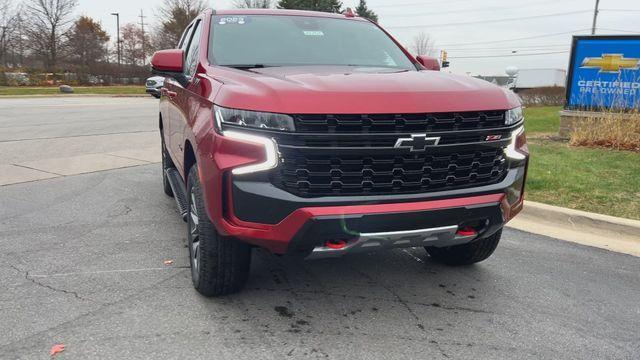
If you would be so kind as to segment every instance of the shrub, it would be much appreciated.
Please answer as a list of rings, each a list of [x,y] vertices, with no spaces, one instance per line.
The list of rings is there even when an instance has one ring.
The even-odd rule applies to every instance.
[[[640,151],[640,111],[636,110],[630,113],[624,113],[611,111],[607,112],[599,112],[589,113],[588,117],[582,121],[576,123],[570,135],[570,144],[577,146],[589,146],[604,147],[619,150],[629,150]]]

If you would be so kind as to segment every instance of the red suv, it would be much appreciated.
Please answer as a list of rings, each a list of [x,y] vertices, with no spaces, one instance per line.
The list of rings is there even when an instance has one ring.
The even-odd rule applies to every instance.
[[[432,259],[451,265],[473,264],[489,257],[497,247],[504,224],[521,210],[528,157],[521,105],[516,95],[484,81],[440,72],[437,60],[422,56],[414,57],[376,23],[351,15],[298,11],[242,9],[203,13],[187,27],[177,49],[156,52],[152,61],[154,73],[168,77],[161,92],[159,127],[161,135],[164,192],[176,200],[183,219],[188,223],[188,240],[193,283],[200,293],[209,296],[238,292],[248,279],[252,247],[261,247],[275,254],[289,254],[312,258],[335,257],[357,252],[402,247],[424,247]]]

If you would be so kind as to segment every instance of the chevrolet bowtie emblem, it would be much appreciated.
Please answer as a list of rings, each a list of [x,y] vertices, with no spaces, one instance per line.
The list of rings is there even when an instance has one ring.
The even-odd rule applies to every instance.
[[[429,137],[425,134],[414,134],[409,138],[401,138],[396,141],[395,148],[404,148],[409,149],[413,152],[420,151],[424,151],[429,146],[435,146],[439,144],[441,137]]]
[[[601,73],[619,73],[623,69],[627,69],[638,70],[640,66],[640,58],[624,58],[624,55],[620,54],[603,54],[601,58],[591,57],[584,58],[581,68],[599,68]]]

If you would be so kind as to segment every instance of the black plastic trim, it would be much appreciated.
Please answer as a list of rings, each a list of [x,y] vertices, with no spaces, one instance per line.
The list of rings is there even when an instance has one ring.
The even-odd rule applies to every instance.
[[[524,161],[520,166],[509,170],[504,180],[497,184],[464,189],[415,194],[382,195],[366,196],[331,196],[312,198],[305,198],[296,196],[271,184],[266,178],[266,174],[260,174],[250,179],[235,177],[232,183],[232,198],[235,216],[243,221],[266,224],[277,224],[297,209],[308,207],[357,205],[414,202],[475,196],[498,193],[509,193],[510,187],[521,185],[525,174]]]

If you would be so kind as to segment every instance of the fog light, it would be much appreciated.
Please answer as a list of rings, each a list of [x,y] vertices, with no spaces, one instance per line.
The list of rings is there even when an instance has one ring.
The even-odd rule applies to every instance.
[[[511,137],[511,141],[504,151],[506,156],[511,159],[516,160],[525,160],[529,153],[526,138],[525,131],[524,127],[521,127],[512,132]]]

